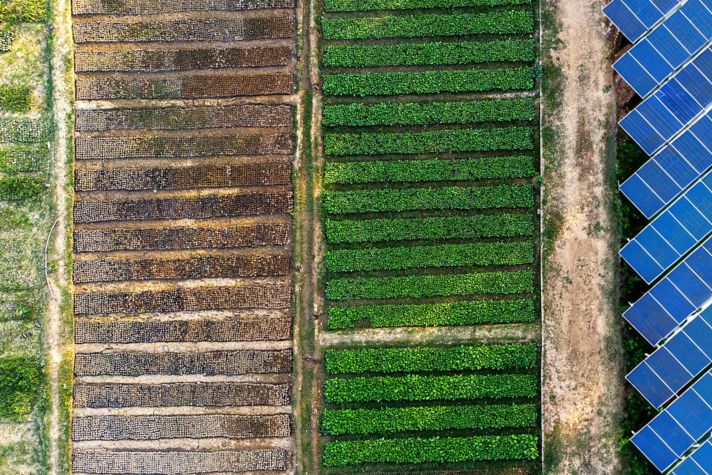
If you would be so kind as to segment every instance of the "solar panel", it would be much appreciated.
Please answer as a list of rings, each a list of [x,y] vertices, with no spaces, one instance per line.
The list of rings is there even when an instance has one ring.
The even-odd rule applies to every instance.
[[[621,249],[620,254],[623,258],[647,283],[651,283],[694,247],[712,231],[712,173],[708,172],[704,177],[690,188]]]
[[[603,12],[611,21],[631,42],[635,42],[641,37],[657,22],[666,14],[680,3],[676,0],[613,0],[603,8]]]
[[[648,155],[652,155],[679,132],[712,103],[712,44],[692,61],[688,63],[676,74],[653,94],[647,98],[620,121],[620,125],[626,132]]]
[[[702,0],[689,0],[675,11],[615,62],[614,68],[622,77],[641,97],[645,97],[660,85],[688,60],[703,48],[712,37],[712,8]]]
[[[651,218],[680,194],[686,188],[712,167],[712,110],[696,121],[670,144],[665,146],[621,185],[620,190],[647,218]]]
[[[653,407],[659,408],[674,396],[712,363],[712,306],[708,306],[703,312],[696,315],[666,342],[631,371],[626,378]]]
[[[709,439],[699,447],[675,467],[672,470],[668,475],[712,475],[712,439]]]
[[[677,462],[691,448],[712,429],[712,372],[708,372],[641,430],[631,438],[632,443],[644,454],[659,471],[665,471]]]

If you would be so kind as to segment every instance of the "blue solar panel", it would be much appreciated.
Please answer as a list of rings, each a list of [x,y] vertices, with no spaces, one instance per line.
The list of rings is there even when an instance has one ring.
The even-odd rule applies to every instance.
[[[707,475],[712,474],[712,439],[709,439],[687,457],[670,472],[670,475]]]
[[[648,292],[625,312],[623,316],[648,342],[655,346],[668,336],[693,313],[704,305],[712,296],[710,273],[712,273],[712,237],[687,257]]]
[[[627,52],[614,64],[614,68],[631,87],[642,97],[647,96],[669,77],[690,58],[699,52],[712,37],[712,10],[701,0],[689,0],[657,26]]]
[[[630,439],[656,467],[661,472],[667,470],[680,459],[684,457],[685,453],[691,448],[712,429],[712,372],[708,372],[641,430]]]
[[[692,61],[684,66],[679,72],[620,121],[620,125],[626,132],[647,154],[652,155],[670,140],[695,118],[703,112],[712,101],[712,46],[709,46]]]
[[[695,316],[677,333],[671,337],[668,341],[649,356],[627,375],[628,381],[657,409],[673,397],[712,363],[712,306],[708,306],[706,310]]]
[[[676,0],[613,0],[603,8],[604,13],[620,30],[631,42],[635,42],[642,36],[657,22],[666,14],[680,3]]]
[[[666,210],[657,217],[634,238],[621,249],[620,254],[631,267],[648,283],[654,281],[712,231],[712,173],[708,173],[698,182],[690,188]]]

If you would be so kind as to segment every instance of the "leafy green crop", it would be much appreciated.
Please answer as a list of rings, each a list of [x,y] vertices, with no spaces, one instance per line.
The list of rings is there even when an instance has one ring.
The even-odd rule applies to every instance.
[[[388,277],[364,277],[332,278],[327,282],[325,294],[328,300],[343,301],[358,299],[415,298],[443,296],[489,294],[508,294],[529,293],[533,292],[533,273],[529,270],[511,272],[484,272],[465,274],[425,275],[415,275]]]
[[[331,435],[354,435],[389,434],[408,431],[443,430],[491,429],[532,427],[536,425],[538,417],[538,407],[532,404],[510,404],[506,405],[477,405],[380,408],[374,409],[359,408],[355,409],[337,409],[325,408],[321,421],[321,432]]]
[[[324,224],[327,241],[332,244],[413,240],[452,239],[471,239],[487,237],[533,236],[535,227],[534,218],[531,214],[493,214],[491,215],[422,217],[414,218],[386,218],[355,220],[343,220],[325,219]]]
[[[534,86],[534,69],[530,67],[477,69],[457,70],[433,70],[414,72],[371,72],[349,73],[326,73],[323,78],[323,91],[326,96],[350,95],[355,96],[383,96],[405,94],[423,94],[475,92],[495,90],[503,91],[518,90],[531,90]]]
[[[340,307],[330,307],[328,311],[328,330],[339,330],[366,327],[381,328],[396,327],[469,325],[532,322],[535,318],[534,302],[527,299],[518,299],[514,300],[483,300],[430,304],[394,304]]]
[[[21,419],[27,417],[31,412],[38,397],[42,374],[37,362],[30,358],[11,357],[7,358],[0,358],[0,417],[9,417],[15,419]]]
[[[535,375],[505,374],[503,375],[464,375],[446,376],[418,375],[332,378],[325,381],[324,395],[327,402],[338,404],[356,402],[410,401],[454,400],[486,398],[534,398],[538,393],[538,379]]]
[[[396,212],[412,210],[465,209],[507,208],[528,207],[534,206],[533,191],[532,185],[496,185],[492,186],[424,188],[384,189],[355,190],[347,191],[325,190],[323,197],[323,205],[325,213],[334,214],[379,212]]]
[[[443,65],[453,65],[495,62],[532,62],[536,57],[536,42],[530,39],[505,39],[507,40],[426,42],[412,43],[378,44],[374,45],[352,44],[345,45],[329,44],[324,48],[323,63],[325,67],[352,67]]]
[[[418,372],[439,371],[531,369],[537,364],[537,347],[532,344],[511,343],[507,344],[468,346],[440,347],[376,348],[338,349],[327,349],[325,353],[325,371],[329,374]]]
[[[536,107],[532,98],[513,98],[488,100],[452,102],[437,102],[427,103],[423,102],[407,103],[388,102],[371,104],[356,103],[324,105],[322,126],[327,127],[337,126],[416,125],[441,124],[465,124],[481,122],[504,122],[520,120],[530,121],[536,119]]]
[[[509,10],[480,13],[430,13],[391,15],[375,17],[327,17],[322,19],[322,33],[325,40],[343,40],[393,38],[407,37],[456,36],[482,34],[511,34],[532,33],[534,29],[534,20],[533,11],[528,10]]]
[[[26,200],[40,196],[45,188],[45,184],[40,178],[33,176],[22,175],[11,177],[0,177],[0,201],[9,201],[13,202]]]
[[[471,7],[513,5],[530,4],[530,0],[324,0],[324,8],[326,12],[349,11],[362,11],[396,9],[442,8],[463,7]]]
[[[534,246],[532,241],[524,242],[449,244],[415,246],[329,250],[325,257],[326,267],[329,272],[340,272],[411,269],[433,267],[450,267],[533,264],[534,258]]]
[[[14,25],[20,23],[39,23],[45,21],[48,15],[48,11],[47,7],[48,3],[46,0],[4,0],[0,2],[0,23],[4,22],[10,25]]]
[[[30,111],[31,101],[31,91],[29,87],[23,86],[16,86],[0,85],[0,111],[15,113],[24,113]]]
[[[538,437],[531,435],[503,435],[497,436],[414,438],[382,439],[337,441],[328,442],[324,448],[323,461],[325,466],[340,466],[379,463],[422,463],[433,462],[440,463],[455,462],[509,460],[518,459],[535,460],[538,456]]]
[[[352,162],[327,162],[325,168],[324,183],[331,184],[346,184],[404,182],[467,181],[483,179],[532,177],[536,173],[531,156],[513,156],[509,157],[494,157],[470,159],[395,160]]]

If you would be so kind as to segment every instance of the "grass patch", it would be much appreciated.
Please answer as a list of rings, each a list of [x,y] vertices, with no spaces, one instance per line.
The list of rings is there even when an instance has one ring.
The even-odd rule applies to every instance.
[[[30,111],[31,103],[31,91],[29,87],[24,86],[0,85],[0,111],[15,113],[25,113]]]

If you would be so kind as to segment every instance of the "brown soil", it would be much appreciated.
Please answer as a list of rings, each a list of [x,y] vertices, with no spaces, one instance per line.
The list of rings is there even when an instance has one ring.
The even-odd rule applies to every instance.
[[[620,363],[620,350],[615,303],[616,236],[611,214],[612,187],[610,182],[607,146],[615,113],[606,25],[601,12],[603,1],[566,0],[549,6],[560,27],[559,46],[552,51],[551,66],[560,69],[562,90],[553,101],[561,104],[545,111],[544,125],[552,127],[557,136],[555,144],[544,144],[547,149],[545,169],[544,212],[548,234],[555,234],[553,242],[544,244],[552,250],[545,258],[543,341],[544,345],[544,417],[546,468],[550,474],[619,474],[620,464],[617,453],[617,424],[622,408],[622,378]]]

